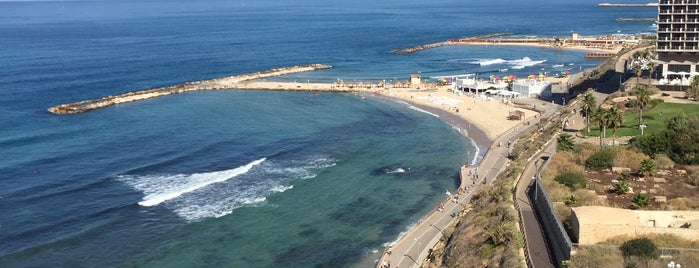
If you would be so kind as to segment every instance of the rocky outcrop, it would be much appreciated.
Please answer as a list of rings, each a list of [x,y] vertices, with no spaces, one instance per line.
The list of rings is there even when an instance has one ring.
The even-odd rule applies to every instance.
[[[174,94],[192,91],[234,88],[239,87],[240,83],[251,80],[288,74],[315,70],[332,68],[332,66],[320,64],[313,64],[309,65],[285,67],[247,74],[190,82],[186,82],[181,84],[126,93],[115,96],[108,96],[98,99],[94,99],[58,105],[48,108],[48,111],[55,114],[72,114],[84,112],[106,107],[118,104]]]

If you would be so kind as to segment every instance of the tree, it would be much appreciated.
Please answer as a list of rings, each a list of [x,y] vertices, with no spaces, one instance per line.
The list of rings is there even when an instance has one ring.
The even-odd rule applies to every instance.
[[[643,70],[647,69],[647,64],[650,60],[650,55],[651,53],[647,50],[640,51],[640,50],[633,53],[631,59],[630,65],[631,69],[633,69],[636,74],[637,77],[636,82],[637,82],[636,87],[640,86],[639,85],[639,80]]]
[[[597,108],[594,115],[594,119],[598,124],[600,128],[600,148],[603,144],[603,137],[606,137],[606,128],[609,124],[609,114],[608,110],[603,108],[601,106]]]
[[[691,98],[695,100],[695,101],[699,99],[699,76],[694,76],[691,81],[690,85],[686,90],[686,94],[687,98]]]
[[[589,136],[590,128],[590,118],[592,113],[594,113],[594,109],[596,106],[596,100],[594,96],[591,92],[588,91],[584,96],[582,102],[582,109],[585,113],[586,125],[587,133]]]
[[[642,119],[643,111],[650,102],[651,101],[650,96],[650,92],[647,87],[641,86],[642,87],[637,87],[635,91],[636,98],[636,102],[638,106],[639,110],[639,128],[642,123],[643,123]],[[641,132],[643,135],[643,128],[641,128]]]
[[[649,71],[648,83],[648,87],[650,87],[651,86],[652,76],[657,66],[656,62],[651,59],[651,61],[650,59],[646,65]]]
[[[618,128],[622,126],[623,122],[623,113],[616,108],[617,107],[613,107],[607,112],[608,120],[608,126],[612,128],[613,130],[613,144],[615,144],[615,139]]]
[[[573,137],[569,134],[565,133],[561,133],[557,139],[557,149],[561,151],[572,151],[574,147]]]
[[[653,241],[647,238],[637,238],[624,242],[619,248],[625,258],[633,257],[637,257],[644,260],[655,259],[659,257],[657,250],[657,247]]]
[[[639,169],[639,173],[643,176],[645,177],[650,176],[654,173],[656,167],[655,162],[650,159],[645,159],[641,161],[641,164]]]

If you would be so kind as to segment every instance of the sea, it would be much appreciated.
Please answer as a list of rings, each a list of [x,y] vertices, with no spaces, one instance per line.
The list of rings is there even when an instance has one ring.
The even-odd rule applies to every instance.
[[[332,65],[332,69],[287,75],[266,80],[323,82],[407,80],[411,73],[421,73],[426,80],[459,75],[481,77],[582,71],[598,65],[601,59],[584,59],[584,51],[526,47],[466,46],[441,47],[410,54],[392,54],[392,50],[455,38],[509,31],[516,37],[548,37],[582,35],[654,34],[653,21],[617,22],[617,17],[656,17],[656,8],[598,8],[595,1],[377,0],[206,0],[0,1],[0,267],[372,267],[381,252],[424,217],[458,185],[458,170],[462,164],[476,165],[485,150],[469,136],[474,134],[446,123],[438,115],[406,103],[370,95],[330,93],[218,90],[185,93],[129,103],[74,115],[53,115],[46,109],[59,104],[192,81],[262,71],[275,68],[316,63]]]

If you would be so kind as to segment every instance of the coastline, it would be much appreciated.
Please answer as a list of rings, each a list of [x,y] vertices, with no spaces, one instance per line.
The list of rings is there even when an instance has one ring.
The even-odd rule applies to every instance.
[[[478,149],[472,159],[469,159],[468,165],[477,165],[484,157],[489,147],[493,142],[478,125],[462,117],[457,116],[442,109],[437,108],[422,104],[412,101],[380,94],[378,96],[389,100],[405,104],[430,113],[430,114],[437,115],[440,120],[454,128],[458,129],[461,135],[471,140],[472,144]]]

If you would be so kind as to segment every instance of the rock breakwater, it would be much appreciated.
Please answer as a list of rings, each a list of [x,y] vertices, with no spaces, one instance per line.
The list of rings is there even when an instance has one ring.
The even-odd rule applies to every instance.
[[[48,111],[55,114],[73,114],[85,112],[118,104],[130,102],[191,91],[241,88],[243,82],[263,78],[277,76],[294,73],[311,71],[332,68],[332,66],[320,64],[311,64],[309,65],[284,67],[258,72],[225,77],[184,83],[170,86],[130,92],[114,96],[108,96],[98,99],[94,99],[62,104],[48,108]]]

